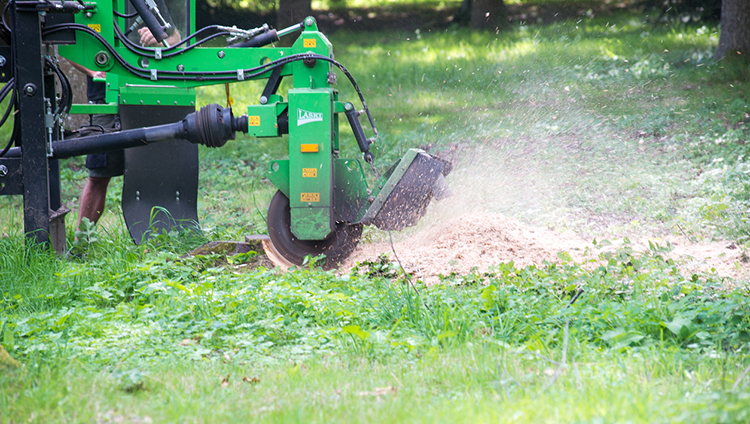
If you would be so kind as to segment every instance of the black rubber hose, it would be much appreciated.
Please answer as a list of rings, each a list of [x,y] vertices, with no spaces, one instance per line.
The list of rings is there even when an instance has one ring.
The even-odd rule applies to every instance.
[[[213,34],[183,49],[177,48],[186,43],[191,39],[213,29],[218,29],[214,26],[203,28],[183,39],[178,43],[166,48],[162,48],[162,58],[164,59],[184,53],[209,41],[218,37],[230,35],[230,33],[225,31]],[[129,39],[125,33],[123,33],[119,27],[115,24],[115,37],[120,40],[127,49],[141,56],[151,58],[156,58],[155,49],[141,46]]]
[[[144,0],[130,0],[130,2],[136,10],[139,16],[143,19],[144,23],[149,29],[156,40],[156,41],[160,43],[168,37],[164,29],[159,23],[154,15],[150,11]]]
[[[359,97],[375,135],[378,134],[372,116],[362,93],[350,72],[340,63],[329,57],[313,53],[303,53],[293,55],[251,68],[244,70],[246,79],[254,78],[275,68],[296,61],[308,59],[314,59],[328,62],[339,68],[347,77],[353,86]],[[151,74],[143,71],[124,60],[106,40],[98,33],[85,25],[77,24],[62,24],[49,27],[42,34],[49,34],[60,31],[71,29],[87,32],[102,43],[102,44],[124,68],[133,74],[141,78],[150,79]],[[236,81],[236,71],[198,72],[159,71],[158,78],[164,80],[199,81],[219,81],[232,82]]]
[[[118,11],[113,11],[113,14],[116,16],[123,18],[129,19],[138,16],[138,12],[135,12],[131,14],[125,14]]]
[[[16,99],[15,81],[12,78],[3,88],[0,92],[0,103],[7,96],[8,90],[12,91],[11,98],[8,106],[3,116],[0,120],[0,127],[4,124],[10,115],[10,113],[14,106]],[[14,128],[10,139],[3,150],[0,153],[0,157],[4,157],[10,150],[14,140],[14,136],[16,132],[16,128],[14,124]]]
[[[280,40],[276,30],[272,29],[245,41],[230,45],[229,47],[243,48],[250,47],[262,47],[273,43]]]

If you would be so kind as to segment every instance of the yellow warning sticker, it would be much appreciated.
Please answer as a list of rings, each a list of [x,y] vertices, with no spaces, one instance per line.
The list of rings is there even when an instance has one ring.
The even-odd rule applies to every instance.
[[[315,48],[316,46],[316,39],[303,39],[303,47],[308,48]]]
[[[305,178],[316,178],[317,176],[317,168],[303,168],[302,171],[302,176]]]
[[[101,24],[88,24],[89,27],[94,30],[98,33],[101,33]]]
[[[260,116],[248,116],[248,126],[260,126]]]
[[[301,202],[319,202],[320,200],[320,193],[301,193]]]

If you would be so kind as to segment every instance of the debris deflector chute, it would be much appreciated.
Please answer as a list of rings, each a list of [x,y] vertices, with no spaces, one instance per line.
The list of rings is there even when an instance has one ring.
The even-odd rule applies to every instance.
[[[366,225],[373,225],[382,230],[399,230],[415,225],[424,214],[432,198],[439,200],[452,195],[445,178],[451,170],[451,163],[435,157],[420,149],[410,149],[399,162],[389,169],[377,184],[382,187],[360,222]]]

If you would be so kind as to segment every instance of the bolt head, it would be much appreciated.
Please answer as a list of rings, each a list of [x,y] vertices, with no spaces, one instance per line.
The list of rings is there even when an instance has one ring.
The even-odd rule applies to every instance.
[[[6,63],[7,62],[5,57],[4,56],[0,56],[0,67],[4,67]]]
[[[179,72],[183,72],[185,68],[183,64],[179,64],[177,67],[177,69]]]
[[[313,18],[311,17],[307,17],[304,22],[305,26],[309,26],[307,27],[314,25],[315,22]]]
[[[37,88],[33,83],[29,83],[25,85],[23,89],[24,93],[28,96],[33,96],[35,93],[37,89]]]
[[[218,53],[218,57],[221,59],[223,59],[225,56],[225,52],[223,51],[219,51]]]
[[[100,66],[105,66],[109,61],[109,55],[103,52],[100,52],[95,55],[95,62]]]
[[[3,177],[7,175],[8,174],[8,170],[7,166],[3,165],[0,165],[0,177]]]
[[[265,96],[261,96],[260,99],[260,103],[263,104],[267,104],[268,100],[269,99]]]

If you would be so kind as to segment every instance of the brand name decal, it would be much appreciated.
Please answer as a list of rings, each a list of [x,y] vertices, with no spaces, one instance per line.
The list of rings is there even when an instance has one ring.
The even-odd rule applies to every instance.
[[[300,126],[313,122],[323,121],[323,114],[321,113],[311,112],[300,109],[298,109],[298,116],[297,125]]]

